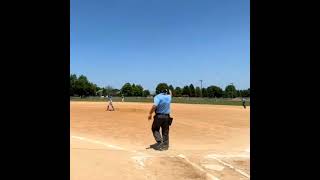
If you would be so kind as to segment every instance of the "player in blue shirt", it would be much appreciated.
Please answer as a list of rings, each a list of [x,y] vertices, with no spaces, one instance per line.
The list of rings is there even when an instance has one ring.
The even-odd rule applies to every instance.
[[[150,145],[150,148],[152,148],[156,150],[167,150],[169,147],[169,126],[170,126],[172,122],[172,118],[170,116],[170,105],[172,97],[172,93],[171,90],[164,90],[159,94],[154,97],[154,103],[150,111],[148,118],[148,120],[151,120],[153,112],[155,112],[154,120],[152,125],[152,129],[153,135],[156,141],[156,143],[152,145]],[[160,126],[162,131],[162,135],[161,137],[160,130]]]

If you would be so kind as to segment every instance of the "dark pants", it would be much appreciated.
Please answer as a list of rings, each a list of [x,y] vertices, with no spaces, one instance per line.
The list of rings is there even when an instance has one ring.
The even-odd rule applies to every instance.
[[[243,107],[246,108],[246,105],[244,101],[243,103]]]
[[[110,103],[109,101],[108,107],[107,105],[107,110],[109,110],[109,106],[111,106],[113,111],[114,109],[114,108],[111,101]]]
[[[156,141],[159,142],[163,142],[163,144],[168,145],[169,145],[169,121],[170,116],[168,115],[156,115],[155,114],[154,119],[152,126],[152,129],[153,135]],[[162,135],[161,137],[160,130],[160,126],[162,131]]]

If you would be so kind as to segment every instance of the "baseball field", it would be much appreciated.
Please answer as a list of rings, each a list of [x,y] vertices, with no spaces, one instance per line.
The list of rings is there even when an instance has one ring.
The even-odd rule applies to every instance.
[[[245,109],[241,106],[193,104],[182,104],[172,103],[171,108],[171,115],[174,119],[170,131],[170,146],[168,151],[156,151],[152,149],[145,149],[155,142],[151,130],[152,121],[146,120],[152,103],[126,102],[114,102],[115,111],[106,111],[107,102],[70,101],[70,120],[71,127],[70,142],[71,180],[136,180],[173,180],[186,179],[195,180],[206,179],[225,180],[250,179],[250,106]]]

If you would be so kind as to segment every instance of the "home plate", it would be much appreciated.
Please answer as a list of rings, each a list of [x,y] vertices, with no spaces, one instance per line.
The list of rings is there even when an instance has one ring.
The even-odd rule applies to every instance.
[[[225,168],[223,166],[212,164],[202,164],[202,167],[203,165],[206,169],[218,171],[221,171]]]

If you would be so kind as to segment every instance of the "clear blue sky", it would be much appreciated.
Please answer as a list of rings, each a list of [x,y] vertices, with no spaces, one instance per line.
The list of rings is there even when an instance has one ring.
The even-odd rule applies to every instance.
[[[249,0],[71,0],[71,35],[71,43],[70,56],[71,73],[86,75],[89,80],[100,86],[110,85],[119,89],[124,83],[129,82],[142,85],[146,89],[153,91],[158,83],[163,82],[181,87],[192,83],[195,87],[200,85],[199,79],[203,79],[203,86],[216,85],[223,88],[230,83],[234,83],[237,89],[246,89],[250,87],[250,11]]]

